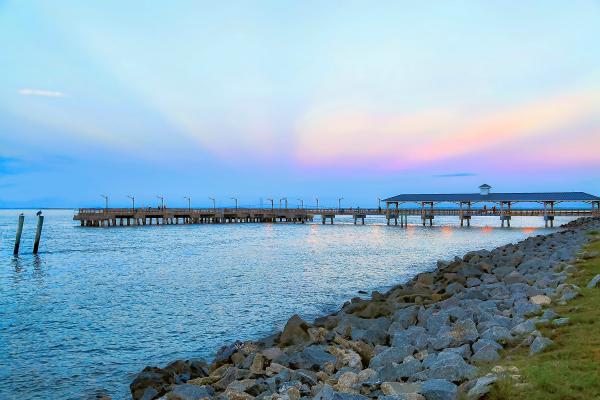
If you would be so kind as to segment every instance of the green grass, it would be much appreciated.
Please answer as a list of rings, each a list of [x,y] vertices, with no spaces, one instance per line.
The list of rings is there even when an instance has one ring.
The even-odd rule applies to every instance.
[[[530,356],[527,348],[506,349],[501,366],[516,366],[520,371],[521,379],[518,381],[508,378],[500,380],[488,395],[487,399],[492,400],[524,399],[531,400],[561,400],[600,399],[600,288],[585,288],[591,278],[600,273],[600,256],[589,260],[577,262],[578,270],[569,281],[582,289],[582,295],[563,306],[557,306],[553,309],[561,316],[570,318],[570,323],[564,327],[541,326],[540,331],[556,343],[541,353]],[[587,251],[600,251],[600,241],[594,241],[587,247]]]

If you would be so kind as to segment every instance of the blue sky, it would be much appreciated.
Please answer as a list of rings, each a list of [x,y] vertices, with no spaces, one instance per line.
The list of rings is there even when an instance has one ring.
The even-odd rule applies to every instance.
[[[169,205],[185,204],[183,196],[191,195],[197,205],[208,204],[210,195],[226,206],[237,196],[242,204],[256,204],[263,198],[315,199],[334,204],[339,195],[349,204],[373,205],[377,198],[404,192],[475,191],[479,183],[488,182],[498,191],[579,190],[600,194],[600,52],[596,51],[600,30],[600,3],[592,1],[474,2],[336,2],[235,1],[223,3],[193,1],[0,1],[0,206],[91,206],[103,204],[100,194],[108,193],[114,206],[128,204],[127,194],[135,194],[141,204],[155,204],[157,194],[165,194]]]

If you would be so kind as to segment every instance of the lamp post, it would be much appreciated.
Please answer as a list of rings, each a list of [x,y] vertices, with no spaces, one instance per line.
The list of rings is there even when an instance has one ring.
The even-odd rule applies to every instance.
[[[284,197],[280,199],[280,209],[281,207],[281,201],[284,200],[285,200],[285,207],[287,210],[288,206],[288,201],[287,197]]]
[[[108,196],[103,194],[99,196],[103,197],[105,200],[105,212],[107,212],[108,206]]]
[[[213,203],[213,210],[216,210],[216,202],[215,198],[209,197],[209,198]]]
[[[315,198],[316,202],[316,208],[318,211],[319,207],[319,198]]]
[[[302,208],[303,210],[304,206],[303,199],[297,199],[300,203],[300,208]]]
[[[274,209],[274,200],[271,198],[269,198],[265,200],[272,202],[271,203],[271,208],[273,212]]]
[[[235,208],[237,212],[238,206],[238,199],[236,198],[232,198],[234,197],[230,198],[235,201]]]
[[[338,199],[338,211],[341,210],[341,201],[345,198],[341,197],[339,198]]]
[[[381,198],[378,197],[377,200],[378,198],[378,211],[381,212]]]
[[[128,195],[127,197],[132,200],[132,212],[135,212],[135,196]]]
[[[164,209],[164,196],[158,195],[157,194],[157,198],[161,200],[161,202],[160,209]]]
[[[188,200],[188,211],[191,211],[191,197],[187,196],[184,196],[183,198]]]

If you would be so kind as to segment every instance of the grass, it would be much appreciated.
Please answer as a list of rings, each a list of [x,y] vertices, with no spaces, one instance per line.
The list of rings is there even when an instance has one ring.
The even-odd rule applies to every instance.
[[[530,356],[527,348],[519,348],[506,350],[500,366],[516,366],[519,370],[520,380],[506,378],[499,381],[487,396],[488,400],[515,400],[519,399],[536,400],[561,400],[600,399],[600,288],[586,288],[587,283],[596,275],[600,273],[600,257],[577,262],[578,270],[568,281],[580,287],[582,295],[563,306],[557,306],[553,309],[561,316],[570,318],[570,324],[560,327],[555,327],[550,324],[539,327],[544,336],[551,338],[556,343],[541,353]],[[600,251],[600,240],[587,245],[586,251]],[[599,232],[590,232],[595,238]]]

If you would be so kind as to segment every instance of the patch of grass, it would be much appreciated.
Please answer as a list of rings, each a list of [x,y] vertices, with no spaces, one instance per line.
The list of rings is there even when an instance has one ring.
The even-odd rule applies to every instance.
[[[508,378],[499,381],[488,395],[487,399],[492,400],[524,399],[531,400],[563,400],[600,399],[600,288],[586,288],[587,283],[596,275],[600,273],[600,257],[577,262],[578,270],[568,281],[580,287],[582,295],[563,306],[555,306],[555,310],[559,315],[571,318],[567,326],[555,327],[550,324],[538,327],[544,336],[551,338],[556,343],[541,353],[530,356],[527,348],[519,348],[505,351],[503,360],[500,365],[507,366],[515,366],[520,370],[521,382]],[[587,246],[586,251],[600,251],[600,241],[596,241]]]

